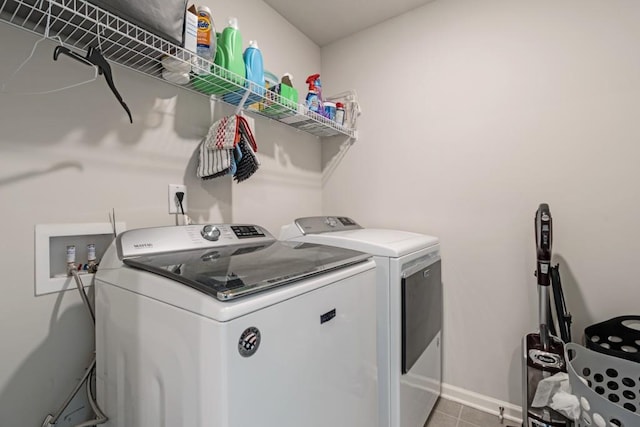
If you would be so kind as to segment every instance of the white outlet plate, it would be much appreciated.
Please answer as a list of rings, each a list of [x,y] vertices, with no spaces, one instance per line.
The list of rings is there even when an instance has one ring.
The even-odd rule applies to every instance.
[[[184,197],[182,202],[182,206],[185,214],[188,212],[187,205],[187,193],[185,185],[173,184],[169,184],[168,191],[168,210],[169,214],[180,214],[182,213],[179,208],[178,201],[176,195],[177,192],[184,192]]]

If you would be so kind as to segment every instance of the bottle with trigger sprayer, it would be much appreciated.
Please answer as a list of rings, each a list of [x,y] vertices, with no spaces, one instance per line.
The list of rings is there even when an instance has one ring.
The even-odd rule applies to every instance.
[[[323,115],[324,109],[322,102],[321,93],[321,89],[320,74],[315,74],[308,77],[306,81],[309,87],[308,92],[306,99],[306,105],[309,110]]]

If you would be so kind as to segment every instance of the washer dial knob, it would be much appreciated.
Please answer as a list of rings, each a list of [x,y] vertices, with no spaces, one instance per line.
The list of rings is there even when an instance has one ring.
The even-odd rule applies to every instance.
[[[216,227],[212,225],[205,225],[202,230],[201,233],[202,237],[207,240],[212,241],[216,241],[219,239],[220,235],[220,230]]]

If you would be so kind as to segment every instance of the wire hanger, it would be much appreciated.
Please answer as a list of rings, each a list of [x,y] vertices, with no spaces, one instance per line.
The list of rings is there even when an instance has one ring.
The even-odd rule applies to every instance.
[[[91,79],[60,88],[45,91],[27,92],[12,92],[7,90],[7,88],[13,80],[24,67],[33,57],[39,44],[46,40],[57,40],[59,44],[58,48],[63,46],[62,40],[58,35],[51,37],[50,36],[51,9],[52,4],[49,0],[46,15],[47,16],[45,30],[43,36],[35,42],[29,55],[18,67],[7,80],[3,82],[0,91],[4,93],[22,95],[41,95],[59,92],[86,84],[97,80],[99,72],[99,68],[95,65],[94,70],[94,75]]]

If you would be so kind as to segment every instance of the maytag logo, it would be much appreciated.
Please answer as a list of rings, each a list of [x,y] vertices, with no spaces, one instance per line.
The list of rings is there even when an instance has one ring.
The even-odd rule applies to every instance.
[[[144,249],[153,248],[153,244],[151,243],[138,243],[133,245],[135,249]]]

